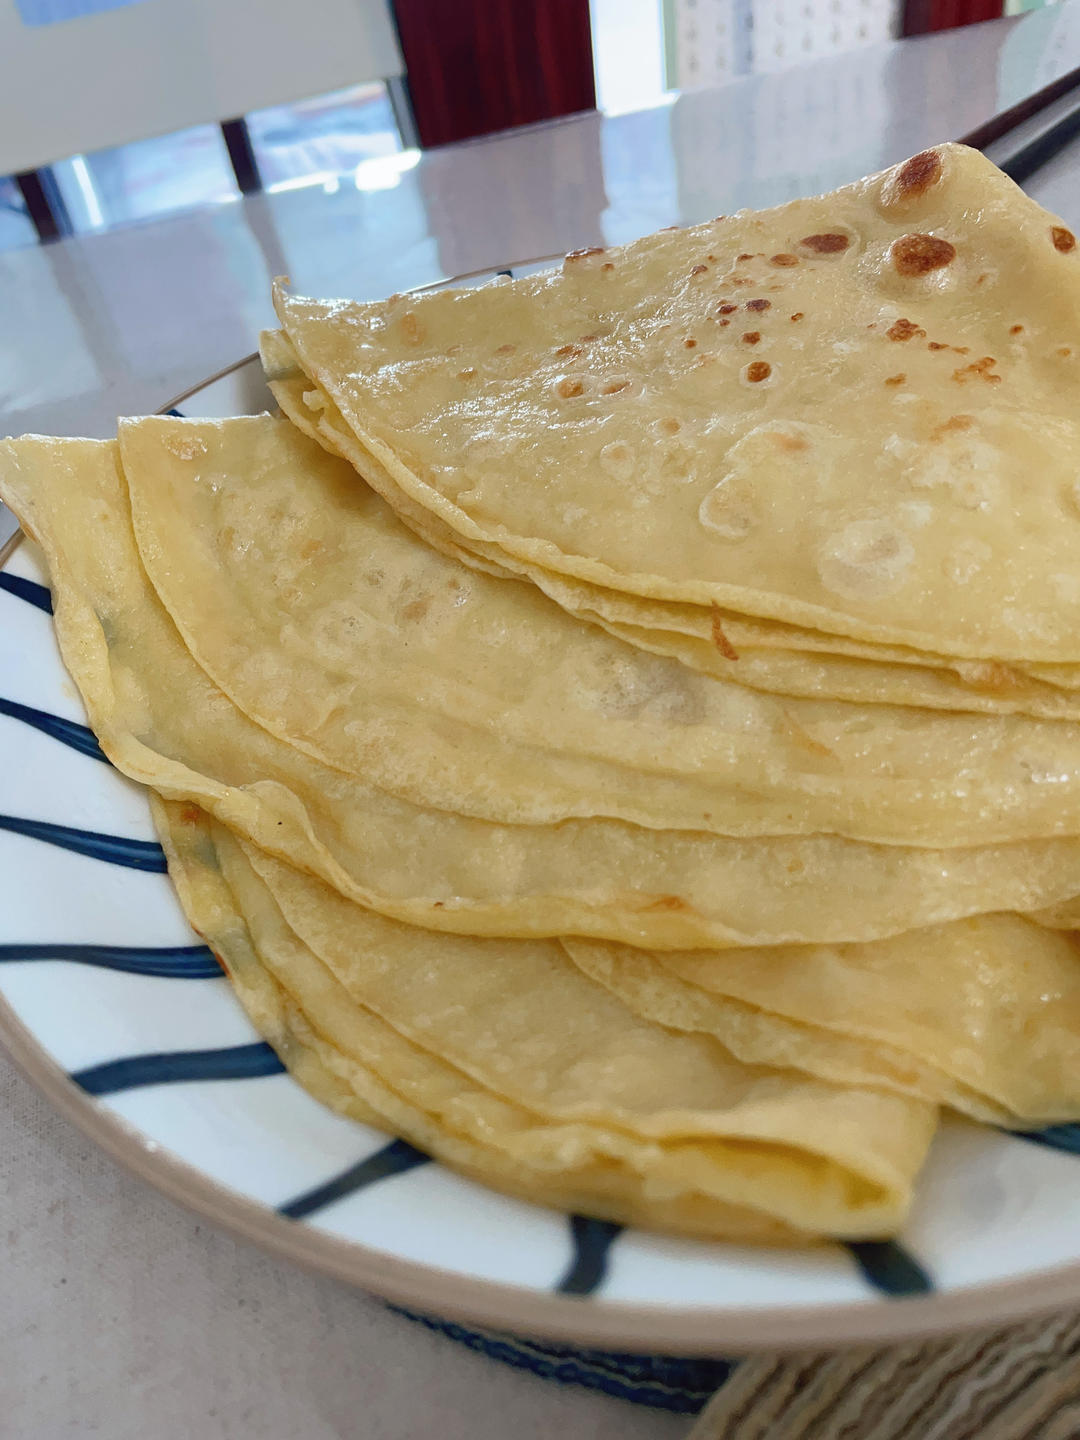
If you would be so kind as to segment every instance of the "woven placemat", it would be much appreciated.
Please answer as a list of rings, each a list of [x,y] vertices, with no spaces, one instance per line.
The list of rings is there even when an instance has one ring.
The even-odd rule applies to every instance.
[[[882,1349],[753,1357],[738,1365],[690,1430],[687,1440],[1029,1440],[1075,1440],[1080,1434],[1080,1313],[1071,1312],[955,1339],[940,1338]]]

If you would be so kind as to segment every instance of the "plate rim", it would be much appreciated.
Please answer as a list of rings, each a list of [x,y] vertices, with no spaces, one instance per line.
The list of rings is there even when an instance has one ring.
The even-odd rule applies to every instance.
[[[382,1299],[446,1319],[510,1332],[516,1336],[632,1352],[715,1358],[759,1352],[893,1344],[1029,1319],[1080,1302],[1080,1261],[1038,1269],[1020,1277],[908,1297],[869,1295],[864,1301],[750,1307],[637,1304],[608,1300],[601,1294],[573,1297],[473,1276],[425,1262],[411,1260],[280,1215],[267,1204],[247,1198],[176,1155],[73,1082],[0,993],[0,1042],[22,1076],[62,1115],[127,1171],[188,1210],[275,1257],[350,1284]],[[218,382],[260,361],[256,350],[217,371],[166,402],[156,413],[163,415]],[[415,289],[414,294],[494,272],[494,265]],[[23,537],[20,530],[0,556],[0,569]],[[543,256],[514,262],[515,268],[562,258]]]
[[[0,996],[0,1041],[20,1073],[62,1114],[109,1156],[160,1193],[234,1236],[305,1269],[345,1282],[379,1298],[445,1319],[509,1332],[517,1336],[638,1353],[723,1358],[763,1351],[828,1350],[850,1346],[887,1345],[1011,1323],[1047,1314],[1080,1301],[1080,1262],[1040,1270],[1020,1278],[913,1297],[870,1296],[856,1303],[742,1308],[632,1304],[592,1296],[570,1297],[468,1275],[390,1253],[286,1217],[215,1180],[81,1089],[38,1042],[4,997]]]

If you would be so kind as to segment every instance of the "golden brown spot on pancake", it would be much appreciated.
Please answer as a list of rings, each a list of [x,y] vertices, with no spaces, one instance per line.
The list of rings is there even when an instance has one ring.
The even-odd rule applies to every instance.
[[[922,234],[908,234],[897,239],[890,248],[890,254],[894,268],[899,275],[906,277],[916,277],[928,274],[949,264],[956,256],[955,247],[949,242],[934,236]]]
[[[583,394],[583,383],[578,379],[570,377],[564,377],[556,384],[557,394],[563,398],[576,398]]]
[[[582,248],[567,253],[565,261],[574,262],[589,256],[603,253],[605,248],[601,246],[588,247]]]
[[[941,177],[943,165],[940,155],[935,150],[926,150],[912,157],[886,178],[882,193],[882,202],[889,207],[920,197]]]
[[[795,312],[790,316],[790,320],[793,322],[801,321],[804,317],[804,312]]]
[[[516,346],[512,344],[503,344],[496,348],[494,353],[498,355],[508,355],[516,352]]]
[[[803,246],[817,254],[834,254],[841,253],[849,247],[850,239],[847,235],[836,232],[826,232],[805,236],[800,242]]]
[[[408,311],[400,318],[400,326],[406,342],[411,345],[416,345],[420,343],[424,334],[422,326],[414,311]]]
[[[615,267],[613,262],[604,262],[601,266],[602,271],[613,271]]]
[[[1071,347],[1067,346],[1060,346],[1056,353],[1061,358],[1069,358],[1073,354]]]
[[[589,333],[581,336],[580,338],[583,344],[595,342],[598,338],[597,334]]]
[[[970,352],[970,347],[964,346],[951,346],[952,352],[961,355],[965,355]]]
[[[928,343],[928,349],[932,351],[938,351],[947,349],[950,347],[945,343],[932,341]]]
[[[737,652],[723,632],[720,608],[715,602],[711,602],[711,633],[712,643],[722,656],[729,661],[737,661],[739,657]]]
[[[746,367],[745,374],[747,380],[752,383],[759,383],[769,378],[772,372],[770,363],[762,361],[754,361]]]
[[[899,318],[886,333],[889,339],[896,342],[905,342],[914,337],[925,337],[926,331],[907,318]]]
[[[991,373],[997,362],[994,357],[985,356],[969,365],[954,370],[952,378],[959,383],[965,383],[969,380],[980,378],[989,383],[1000,383],[1002,376]]]
[[[646,912],[684,910],[690,908],[685,900],[678,896],[670,894],[658,896],[651,901],[644,904],[641,909]]]
[[[708,254],[706,258],[708,262],[712,263],[716,263],[717,257],[712,254]]]
[[[760,332],[755,331],[745,332],[741,337],[743,342],[752,345],[759,343],[761,338]]]
[[[476,378],[476,370],[472,367],[467,367],[458,373],[458,379],[468,381]]]
[[[685,348],[690,349],[696,348],[698,342],[692,337],[688,337],[683,343]]]
[[[299,552],[300,558],[306,560],[310,560],[325,550],[324,542],[315,539],[310,539],[301,546]]]
[[[809,443],[804,436],[781,430],[771,431],[771,437],[776,447],[786,452],[795,453],[809,449]]]
[[[781,252],[771,257],[769,263],[776,267],[787,268],[797,266],[799,262],[797,257],[793,254],[786,252]]]
[[[717,307],[719,314],[726,315],[733,313],[738,309],[737,305],[730,302],[724,302]]]
[[[948,433],[970,429],[974,423],[974,417],[967,414],[959,414],[951,417],[936,427],[930,434],[930,441],[941,441]]]
[[[730,320],[723,317],[718,323],[721,327],[725,327],[730,325]]]
[[[402,619],[407,622],[415,622],[424,619],[431,605],[432,596],[424,596],[411,601],[401,609],[400,614]]]
[[[681,429],[681,423],[676,417],[663,417],[656,422],[657,428],[661,433],[668,435],[676,435]]]
[[[783,713],[792,739],[803,748],[815,755],[824,757],[835,758],[833,751],[810,735],[791,715],[785,708]]]
[[[574,344],[566,344],[559,348],[555,352],[556,356],[562,358],[575,358],[579,356],[583,353],[581,346]]]
[[[463,347],[461,343],[454,343],[448,347],[445,353],[448,357],[460,353]]]
[[[744,262],[754,258],[753,254],[748,252],[744,252],[739,254],[736,258],[737,263]]]
[[[1017,335],[1023,333],[1025,327],[1021,324],[1015,324],[1010,327],[1010,335]]]
[[[630,387],[630,380],[622,380],[607,383],[602,388],[602,394],[609,395],[620,393],[626,390]]]
[[[200,808],[191,804],[183,804],[180,810],[180,818],[182,823],[190,825],[199,823],[201,816]]]
[[[704,264],[698,264],[693,267],[690,273],[692,278],[700,274],[707,273],[708,266]]]
[[[886,378],[884,382],[887,386],[897,386],[905,383],[907,376],[902,372]]]
[[[771,308],[771,301],[764,298],[757,298],[746,302],[745,308],[749,311],[762,312]]]
[[[1055,249],[1062,253],[1070,253],[1075,247],[1077,242],[1073,233],[1065,227],[1055,225],[1051,230],[1051,238]]]
[[[1025,686],[1025,680],[1013,668],[998,661],[989,661],[967,667],[963,678],[974,688],[981,691],[1000,694],[1009,692]]]

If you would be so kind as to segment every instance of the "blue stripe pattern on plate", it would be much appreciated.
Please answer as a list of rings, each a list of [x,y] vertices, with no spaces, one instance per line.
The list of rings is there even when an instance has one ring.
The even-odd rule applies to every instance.
[[[102,1096],[151,1085],[259,1078],[284,1073],[285,1068],[273,1049],[264,1041],[212,1050],[151,1053],[119,1059],[72,1073],[70,1078],[90,1095]]]
[[[54,944],[0,944],[0,964],[43,961],[66,961],[126,973],[155,977],[194,980],[222,978],[222,969],[212,951],[204,945],[161,947],[128,947],[103,945],[58,943]]]
[[[1017,1138],[1076,1155],[1080,1155],[1080,1124],[1066,1123],[1047,1127],[1038,1131],[1008,1131],[1004,1132]]]
[[[930,1276],[920,1263],[898,1243],[891,1241],[844,1242],[846,1248],[855,1260],[866,1280],[881,1294],[898,1297],[930,1293],[935,1289]]]
[[[51,615],[53,611],[52,597],[50,591],[45,587],[24,577],[0,571],[0,591],[1,589]]]
[[[602,1285],[607,1273],[609,1254],[612,1245],[624,1227],[613,1222],[573,1214],[569,1219],[574,1255],[569,1267],[555,1288],[559,1294],[583,1296],[593,1294]]]
[[[679,1414],[696,1414],[730,1375],[737,1362],[720,1359],[698,1359],[667,1356],[646,1356],[584,1349],[486,1331],[479,1331],[394,1306],[386,1307],[395,1313],[499,1362],[532,1372],[543,1379],[577,1385],[638,1404]]]
[[[163,850],[157,843],[112,836],[19,817],[0,815],[0,830],[21,835],[111,864],[149,872],[165,873],[167,868]]]
[[[404,1140],[396,1139],[372,1155],[354,1165],[334,1178],[279,1207],[279,1212],[287,1218],[298,1220],[311,1215],[342,1198],[378,1182],[407,1172],[430,1161],[430,1157]]]
[[[74,750],[105,763],[110,763],[102,751],[93,732],[86,726],[40,710],[0,697],[0,714],[18,720],[48,735]]]

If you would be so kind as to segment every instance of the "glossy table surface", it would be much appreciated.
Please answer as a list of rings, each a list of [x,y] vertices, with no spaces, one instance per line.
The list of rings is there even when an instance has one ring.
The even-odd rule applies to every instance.
[[[406,154],[331,180],[145,224],[0,256],[0,431],[106,435],[120,413],[143,413],[253,349],[260,327],[272,322],[269,278],[286,273],[300,291],[373,297],[449,275],[594,243],[615,243],[665,225],[777,202],[853,179],[937,141],[956,138],[1080,63],[1080,0],[1054,9],[681,95],[669,105],[616,117],[590,115],[424,155]],[[508,1370],[415,1326],[335,1283],[300,1273],[208,1228],[126,1175],[56,1116],[0,1055],[0,1276],[0,1436],[19,1440],[98,1434],[110,1439],[241,1436],[406,1440],[435,1432],[449,1440],[632,1439],[684,1434],[687,1421]],[[1075,227],[1080,225],[1080,141],[1030,179],[1026,188]]]

